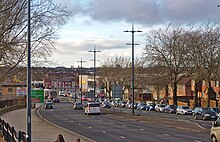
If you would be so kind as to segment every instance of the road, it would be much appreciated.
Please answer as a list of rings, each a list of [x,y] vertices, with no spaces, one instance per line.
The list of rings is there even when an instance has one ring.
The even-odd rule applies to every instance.
[[[205,142],[209,141],[209,135],[208,131],[201,132],[191,131],[186,129],[182,129],[171,126],[160,125],[161,121],[157,121],[153,123],[148,123],[146,120],[131,118],[124,117],[123,114],[119,115],[110,114],[94,115],[88,115],[90,116],[84,115],[83,110],[73,110],[71,103],[64,102],[54,104],[54,110],[43,110],[45,109],[39,110],[43,117],[52,122],[65,128],[78,133],[82,135],[97,141],[100,142],[133,142],[137,141],[140,142],[144,142],[148,141],[149,142],[153,141],[162,142],[177,142],[175,141],[182,142]],[[151,114],[154,118],[153,114],[158,115],[154,112],[151,112],[147,115]],[[185,124],[180,122],[180,126],[184,126]],[[197,127],[196,125],[191,127]],[[159,120],[160,116],[157,119]]]

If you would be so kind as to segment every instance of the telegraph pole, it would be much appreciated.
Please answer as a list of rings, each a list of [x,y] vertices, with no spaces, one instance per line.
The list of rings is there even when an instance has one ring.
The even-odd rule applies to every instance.
[[[134,33],[137,32],[143,32],[138,30],[136,32],[134,29],[133,22],[132,25],[132,30],[130,31],[129,31],[128,30],[123,32],[130,32],[132,33],[132,43],[131,44],[129,43],[125,44],[127,45],[131,45],[132,47],[132,113],[134,116],[134,45],[138,45],[140,44],[135,44],[134,41]]]
[[[30,22],[31,24],[30,9],[30,0],[28,0],[28,18],[27,16],[28,21],[28,25],[27,34],[28,41],[27,45],[28,43],[27,62],[27,137],[28,135],[27,139],[27,142],[31,142],[31,26]]]
[[[81,94],[80,98],[81,96],[81,104],[82,102],[82,71],[83,73],[82,68],[82,63],[87,61],[83,61],[82,58],[82,56],[80,61],[76,61],[81,63],[81,82],[80,80],[81,85],[80,90]]]
[[[96,57],[96,52],[102,52],[95,49],[97,48],[94,46],[94,49],[89,51],[89,52],[93,52],[94,54],[94,102],[95,100],[96,86],[96,78],[95,80],[96,74],[96,60],[97,62]]]

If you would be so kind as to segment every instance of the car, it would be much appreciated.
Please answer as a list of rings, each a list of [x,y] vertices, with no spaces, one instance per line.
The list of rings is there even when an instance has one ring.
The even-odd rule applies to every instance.
[[[195,119],[210,120],[216,120],[217,118],[217,113],[212,110],[214,109],[208,108],[210,107],[206,108],[198,107],[196,112],[194,112],[194,117]]]
[[[111,103],[109,101],[105,101],[103,102],[102,103],[102,107],[105,108],[111,108]]]
[[[211,109],[213,109],[213,112],[214,110],[217,114],[219,118],[220,115],[220,108],[216,107]]]
[[[219,118],[214,122],[213,121],[212,126],[210,130],[210,137],[212,142],[219,142],[220,140],[220,118]]]
[[[101,114],[100,105],[98,102],[87,102],[86,106],[85,107],[85,114],[89,115],[90,114],[99,114],[100,115]]]
[[[55,103],[60,103],[60,102],[59,98],[54,98],[53,101]]]
[[[179,115],[177,114],[188,115],[192,115],[193,114],[193,110],[187,106],[178,106],[176,110],[176,114]]]
[[[166,104],[156,104],[155,109],[156,112],[164,112],[164,110],[166,106]]]
[[[79,102],[74,102],[73,104],[73,108],[74,110],[79,109],[83,109],[83,104]]]
[[[46,102],[45,107],[45,109],[53,109],[53,103],[51,102]]]
[[[173,113],[176,113],[176,110],[177,106],[175,105],[166,105],[165,109],[164,107],[164,112],[167,113],[171,113],[169,114]]]
[[[146,110],[146,106],[147,107],[145,103],[138,103],[137,106],[137,110]]]

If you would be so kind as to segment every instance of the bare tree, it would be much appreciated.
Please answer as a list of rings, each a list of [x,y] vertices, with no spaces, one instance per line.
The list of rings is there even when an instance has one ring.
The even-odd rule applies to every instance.
[[[155,30],[149,35],[148,35],[146,39],[147,43],[145,50],[145,56],[148,61],[151,61],[151,64],[164,67],[167,75],[168,76],[170,81],[173,85],[173,96],[174,104],[177,105],[177,85],[180,80],[186,76],[185,74],[185,70],[188,66],[189,65],[186,59],[187,59],[188,48],[185,45],[185,32],[186,32],[182,27],[181,29],[181,25],[175,26],[169,25],[164,29]]]
[[[1,72],[1,78],[5,77],[12,72],[15,67],[22,66],[26,66],[27,38],[26,40],[27,34],[27,0],[9,0],[11,1],[4,0],[0,1],[0,29],[1,27],[0,36],[0,66],[6,66],[9,68],[5,72]],[[67,20],[71,13],[66,7],[56,4],[51,0],[44,1],[42,0],[32,0],[31,3],[31,48],[32,64],[37,65],[44,63],[50,55],[52,50],[54,47],[55,40],[58,38],[58,31],[61,27]]]

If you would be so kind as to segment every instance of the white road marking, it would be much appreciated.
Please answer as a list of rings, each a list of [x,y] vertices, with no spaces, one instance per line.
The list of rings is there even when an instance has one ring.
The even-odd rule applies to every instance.
[[[123,125],[125,127],[128,125]]]
[[[203,129],[205,129],[205,128],[197,123],[195,123],[197,126]]]
[[[145,130],[141,128],[140,130],[143,131]]]
[[[80,123],[78,123],[78,125],[83,125]]]
[[[91,129],[93,127],[87,127]]]
[[[123,139],[125,139],[125,137],[123,136],[119,136]]]
[[[73,122],[75,121],[71,121],[69,122]]]
[[[193,141],[196,142],[201,142],[203,141],[195,140]]]
[[[101,131],[104,133],[106,133],[106,131]]]
[[[169,136],[169,134],[165,134],[167,133],[163,134],[165,136]]]
[[[110,122],[112,124],[115,122]]]

